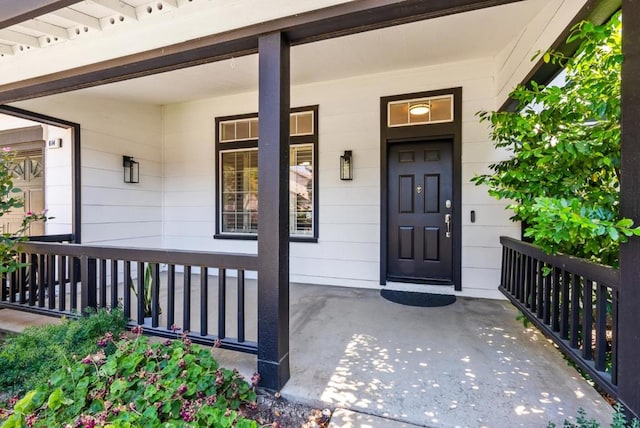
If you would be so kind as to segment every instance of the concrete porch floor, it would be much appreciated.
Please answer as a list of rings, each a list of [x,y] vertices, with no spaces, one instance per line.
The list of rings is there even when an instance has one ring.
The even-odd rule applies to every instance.
[[[454,305],[437,308],[418,308],[399,305],[385,300],[376,291],[309,285],[291,284],[291,341],[290,348],[291,378],[280,393],[286,398],[322,407],[347,409],[334,413],[332,427],[424,426],[435,427],[546,427],[549,421],[561,426],[565,418],[574,418],[580,407],[589,415],[607,426],[611,420],[612,409],[588,383],[564,360],[559,352],[535,328],[526,329],[516,318],[517,312],[508,302],[459,297]],[[215,349],[215,353],[223,366],[238,368],[247,377],[256,369],[256,356]],[[7,310],[0,310],[0,329],[16,329],[16,325],[33,323],[38,317]]]

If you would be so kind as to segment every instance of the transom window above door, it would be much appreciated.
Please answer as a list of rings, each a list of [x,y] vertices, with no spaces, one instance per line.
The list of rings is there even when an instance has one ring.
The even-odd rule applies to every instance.
[[[256,113],[247,115],[216,118],[217,189],[216,238],[256,239],[258,228],[259,211],[258,202],[258,118]],[[318,130],[317,106],[293,108],[290,118],[290,165],[289,169],[290,191],[290,235],[292,240],[305,241],[317,241],[317,156]]]
[[[387,104],[388,127],[396,127],[448,122],[452,122],[454,117],[453,110],[453,94],[448,95],[393,101]]]

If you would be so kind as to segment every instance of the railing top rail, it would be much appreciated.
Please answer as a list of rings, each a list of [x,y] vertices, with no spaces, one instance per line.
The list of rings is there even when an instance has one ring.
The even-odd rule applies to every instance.
[[[568,272],[579,275],[596,282],[600,284],[604,284],[613,289],[618,290],[620,282],[619,271],[609,266],[598,264],[588,260],[563,254],[549,255],[533,244],[512,238],[503,236],[499,240],[504,247],[509,248],[553,266],[560,268]]]
[[[139,261],[154,263],[161,263],[234,269],[257,270],[257,256],[249,254],[223,253],[151,248],[137,248],[102,246],[94,246],[82,244],[66,244],[42,242],[22,242],[17,244],[22,252],[38,254],[53,254],[71,257],[86,257],[103,259]]]

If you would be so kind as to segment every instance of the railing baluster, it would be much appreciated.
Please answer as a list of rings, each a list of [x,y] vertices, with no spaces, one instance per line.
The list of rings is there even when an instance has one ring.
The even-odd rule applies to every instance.
[[[155,263],[151,265],[152,267],[152,279],[151,302],[152,306],[151,311],[152,323],[152,327],[157,328],[159,324],[159,318],[160,306],[159,302],[160,284],[160,267],[158,263]]]
[[[186,332],[190,331],[191,299],[191,266],[185,264],[184,269],[184,275],[183,304],[183,331]]]
[[[606,331],[607,311],[608,291],[605,285],[601,284],[596,284],[596,291],[596,344],[595,366],[596,370],[603,371],[606,369],[606,356],[607,350]]]
[[[77,283],[79,279],[77,276],[77,272],[76,268],[77,258],[73,257],[69,257],[68,260],[69,265],[68,270],[69,268],[70,288],[70,311],[77,311]]]
[[[569,298],[570,280],[570,276],[569,272],[563,271],[562,278],[561,306],[560,317],[560,334],[562,339],[568,339],[569,335]]]
[[[168,289],[167,300],[167,328],[173,328],[175,321],[175,270],[175,264],[169,264],[167,271],[167,285]]]
[[[66,264],[67,261],[65,255],[58,255],[58,281],[59,309],[62,313],[66,311]]]
[[[592,306],[593,308],[592,299],[593,281],[586,279],[584,284],[583,307],[583,344],[582,357],[588,360],[593,360],[592,337],[592,327],[593,319]]]
[[[27,278],[26,271],[27,273],[27,268],[23,267],[18,270],[19,274],[19,302],[22,304],[26,303]],[[26,263],[28,259],[26,254],[22,253],[20,256],[21,263]]]
[[[559,268],[553,268],[553,293],[552,304],[553,302],[552,311],[552,327],[553,331],[558,332],[560,329],[560,296],[562,276]]]
[[[516,278],[516,297],[522,304],[522,296],[524,293],[524,264],[525,254],[518,254],[518,263],[516,267],[517,271]]]
[[[35,254],[30,254],[29,277],[29,295],[28,304],[31,306],[35,306],[38,292],[37,291],[37,281],[38,273],[37,275],[38,267],[38,256]],[[23,288],[26,286],[21,280],[20,287]]]
[[[118,306],[118,259],[112,259],[110,268],[111,272],[111,308],[114,308]],[[126,279],[124,282],[126,287]]]
[[[542,319],[544,314],[544,306],[545,284],[546,280],[544,276],[544,271],[545,263],[540,260],[538,264],[537,279],[538,285],[537,308],[537,312],[536,314],[537,318]]]
[[[45,255],[39,255],[38,260],[38,306],[42,309],[45,305],[45,289],[46,285],[45,272]]]
[[[131,319],[131,289],[132,285],[131,266],[131,261],[125,259],[124,263],[123,282],[124,282],[123,293],[123,310],[124,314],[127,319]]]
[[[98,304],[97,299],[97,261],[95,258],[87,256],[81,256],[81,312],[84,316],[88,308],[96,309]]]
[[[208,335],[208,274],[207,267],[201,266],[200,269],[201,272],[200,277],[200,310],[201,314],[200,319],[200,335],[204,336]]]
[[[538,276],[539,264],[538,260],[532,257],[531,260],[531,284],[530,305],[531,313],[535,313],[537,310],[537,305],[538,287],[539,289],[538,280]]]
[[[505,289],[507,288],[506,280],[507,260],[507,254],[508,250],[506,246],[502,247],[501,268],[501,273],[500,286]]]
[[[579,338],[580,322],[580,300],[581,282],[581,278],[578,274],[573,274],[573,278],[571,286],[571,315],[570,338],[570,346],[576,350],[580,344]]]
[[[223,340],[226,336],[226,273],[226,269],[220,268],[218,270],[218,338]]]
[[[612,365],[611,370],[611,380],[614,385],[618,385],[618,370],[617,372],[618,364],[618,354],[617,350],[618,348],[618,344],[617,340],[618,336],[617,332],[618,330],[618,294],[617,290],[611,290],[612,297],[612,320],[611,361]]]
[[[5,302],[8,300],[9,284],[8,278],[10,274],[8,273],[4,273],[3,275],[2,273],[2,278],[0,288],[1,286],[0,293],[0,301]]]
[[[11,303],[15,303],[16,301],[16,295],[18,291],[17,282],[17,277],[18,271],[10,272],[10,276],[7,277],[9,284],[9,302]]]
[[[137,265],[137,321],[138,325],[144,324],[145,312],[145,286],[144,282],[145,270],[145,262],[138,262]]]
[[[508,290],[511,295],[514,295],[514,282],[515,284],[514,277],[515,251],[510,251],[509,257],[508,272]]]
[[[238,325],[237,338],[238,342],[245,342],[245,274],[244,270],[238,270],[237,275],[237,327]]]
[[[48,293],[48,309],[55,309],[56,305],[55,280],[55,255],[49,254],[46,258],[47,271]]]
[[[545,289],[544,294],[544,301],[543,322],[547,325],[551,325],[551,312],[552,280],[552,272],[549,272],[544,278]]]
[[[107,308],[107,259],[104,258],[100,260],[100,308]]]

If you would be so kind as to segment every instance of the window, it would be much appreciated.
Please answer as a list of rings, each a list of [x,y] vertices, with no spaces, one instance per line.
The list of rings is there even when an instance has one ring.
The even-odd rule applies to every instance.
[[[395,101],[388,103],[388,126],[393,127],[417,125],[447,122],[453,122],[453,96],[451,95],[414,99]]]
[[[216,238],[234,238],[255,239],[257,235],[259,214],[258,199],[258,147],[257,135],[258,123],[257,114],[220,118],[216,118],[218,166],[218,210],[216,214]],[[290,176],[290,234],[293,240],[315,240],[317,236],[317,193],[316,189],[317,177],[317,106],[293,109],[291,114],[290,129],[291,141],[289,178]]]

